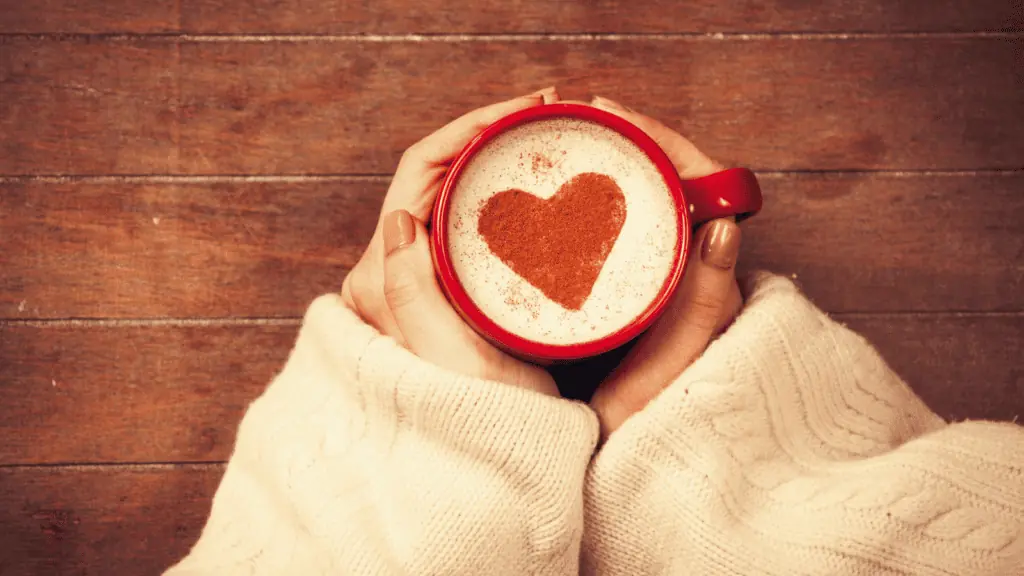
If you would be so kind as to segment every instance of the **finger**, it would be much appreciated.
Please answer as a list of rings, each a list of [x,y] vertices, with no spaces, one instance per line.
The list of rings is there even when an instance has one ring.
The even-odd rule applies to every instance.
[[[467,332],[467,327],[446,299],[437,283],[430,254],[427,233],[423,224],[406,211],[400,210],[387,214],[384,225],[384,243],[386,255],[384,259],[384,293],[386,302],[404,343],[409,350],[427,360],[449,368],[456,369],[449,360],[453,357],[453,352],[474,345]]]
[[[738,257],[741,237],[740,227],[728,219],[718,219],[707,224],[698,231],[695,243],[701,251],[692,258],[680,287],[663,315],[639,341],[612,375],[600,385],[591,402],[601,419],[602,438],[614,431],[630,416],[644,407],[699,357],[714,337],[728,324],[738,311],[740,303],[735,276],[735,264]]]
[[[654,139],[670,158],[682,179],[693,179],[709,175],[721,171],[725,167],[710,158],[698,149],[694,144],[677,132],[654,119],[634,111],[614,101],[598,96],[593,99],[592,105],[596,107],[619,116],[634,124]]]
[[[535,106],[558,101],[557,91],[553,86],[527,96],[521,97],[476,109],[460,117],[412,145],[403,155],[383,204],[383,213],[404,209],[418,219],[425,220],[429,217],[439,181],[444,174],[447,166],[462,149],[487,126],[512,113]]]
[[[383,297],[384,283],[384,272],[383,267],[384,251],[383,242],[378,239],[373,240],[361,260],[346,277],[342,293],[343,298],[348,297],[344,302],[350,305],[363,320],[383,334],[392,337],[401,343],[403,338]]]
[[[549,87],[525,96],[479,108],[463,115],[429,135],[413,146],[416,150],[411,159],[426,165],[444,164],[451,160],[475,136],[486,127],[505,116],[518,111],[544,103],[557,102],[558,96],[556,87]]]
[[[555,86],[549,86],[530,95],[538,95],[542,97],[544,104],[550,104],[560,102],[561,98]]]

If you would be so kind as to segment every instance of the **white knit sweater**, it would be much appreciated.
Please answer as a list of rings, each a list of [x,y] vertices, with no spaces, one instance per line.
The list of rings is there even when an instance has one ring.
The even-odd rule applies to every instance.
[[[247,413],[208,522],[195,549],[166,575],[501,574],[766,574],[879,575],[883,574],[1024,575],[1024,427],[986,422],[947,424],[929,410],[883,362],[867,342],[820,313],[786,279],[761,275],[739,319],[669,389],[623,425],[595,455],[598,424],[589,407],[496,383],[459,376],[425,363],[359,321],[331,294],[312,303],[287,366]]]

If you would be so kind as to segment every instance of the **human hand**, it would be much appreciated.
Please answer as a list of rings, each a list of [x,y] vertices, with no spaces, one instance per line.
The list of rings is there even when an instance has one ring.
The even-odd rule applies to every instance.
[[[735,275],[735,265],[739,251],[741,235],[739,226],[730,219],[720,219],[706,223],[698,229],[693,238],[694,249],[679,287],[663,314],[637,342],[617,368],[600,384],[590,402],[601,423],[601,438],[605,439],[633,414],[639,411],[673,381],[700,356],[713,339],[728,326],[742,306],[742,298]],[[591,104],[622,117],[643,130],[662,147],[683,179],[699,178],[723,170],[723,166],[706,156],[684,137],[655,120],[626,108],[613,101],[598,97]]]
[[[515,359],[492,346],[467,325],[449,303],[437,283],[425,225],[448,166],[468,142],[490,124],[511,113],[534,106],[559,101],[554,87],[533,94],[480,108],[462,116],[411,146],[403,155],[384,200],[381,215],[368,248],[343,282],[341,293],[343,302],[366,322],[425,360],[442,367],[470,376],[498,381],[558,396],[558,391],[551,376],[542,368]]]

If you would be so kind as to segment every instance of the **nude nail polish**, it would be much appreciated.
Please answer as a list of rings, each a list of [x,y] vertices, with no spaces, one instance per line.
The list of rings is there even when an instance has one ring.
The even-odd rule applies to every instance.
[[[728,220],[717,220],[711,224],[704,237],[701,252],[701,258],[704,263],[723,270],[728,270],[734,267],[738,258],[741,239],[741,232],[738,225]]]
[[[411,215],[406,210],[397,210],[388,214],[385,218],[383,225],[383,234],[385,253],[389,255],[396,250],[409,245],[413,243],[415,239],[416,229]]]

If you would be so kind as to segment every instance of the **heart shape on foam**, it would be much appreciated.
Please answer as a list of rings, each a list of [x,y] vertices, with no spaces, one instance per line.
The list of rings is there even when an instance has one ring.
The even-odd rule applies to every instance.
[[[477,230],[492,252],[515,272],[553,301],[570,310],[579,310],[589,296],[604,264],[621,231],[626,215],[625,196],[615,181],[607,175],[589,172],[579,174],[561,186],[553,197],[546,200],[519,189],[505,190],[490,197],[481,210]]]

